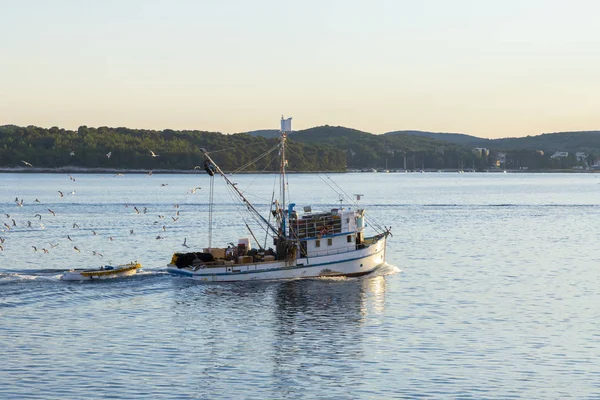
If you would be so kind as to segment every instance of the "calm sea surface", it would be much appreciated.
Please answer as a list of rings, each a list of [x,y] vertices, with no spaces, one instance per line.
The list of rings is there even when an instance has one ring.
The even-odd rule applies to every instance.
[[[388,266],[374,276],[352,279],[321,279],[235,284],[201,284],[163,272],[174,251],[184,251],[183,242],[199,250],[207,244],[209,181],[208,175],[147,175],[73,174],[74,182],[65,174],[0,174],[0,236],[5,239],[0,256],[0,399],[161,399],[269,398],[278,399],[326,398],[337,399],[450,398],[490,399],[600,399],[600,174],[535,174],[449,173],[289,175],[291,202],[323,210],[339,206],[336,183],[349,194],[365,194],[360,203],[379,224],[393,227],[387,254]],[[242,212],[216,178],[213,247],[247,236]],[[72,267],[92,267],[136,260],[142,263],[145,271],[133,277],[85,283],[59,281],[60,272]],[[269,209],[275,181],[272,175],[239,175],[233,179],[262,212]],[[20,208],[14,199],[24,199]]]

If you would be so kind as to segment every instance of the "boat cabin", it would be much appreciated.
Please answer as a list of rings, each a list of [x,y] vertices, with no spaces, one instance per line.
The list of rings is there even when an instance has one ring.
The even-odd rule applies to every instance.
[[[288,232],[288,237],[293,240],[298,239],[301,257],[313,257],[348,252],[364,246],[364,210],[358,210],[339,208],[334,208],[327,212],[312,213],[311,211],[305,212],[300,217],[294,209],[290,210]],[[304,210],[310,210],[309,206]]]

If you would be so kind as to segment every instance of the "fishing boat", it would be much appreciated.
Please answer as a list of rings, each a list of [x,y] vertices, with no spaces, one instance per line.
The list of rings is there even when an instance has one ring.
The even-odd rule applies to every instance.
[[[101,279],[130,276],[136,274],[141,267],[141,264],[136,262],[130,262],[132,263],[117,265],[107,265],[94,269],[72,269],[64,273],[61,277],[62,280],[69,281],[81,281]]]
[[[369,229],[374,231],[367,234],[367,223],[366,210],[358,206],[359,195],[355,201],[344,192],[336,194],[343,197],[339,207],[313,212],[310,205],[300,208],[294,203],[286,203],[288,184],[286,174],[286,136],[291,130],[291,118],[282,119],[280,135],[276,145],[266,153],[279,151],[279,198],[273,200],[266,217],[262,215],[237,186],[221,169],[207,151],[202,149],[204,156],[204,169],[210,177],[209,236],[208,245],[200,251],[183,253],[176,251],[166,269],[169,273],[207,282],[224,282],[325,277],[355,277],[372,273],[385,263],[387,238],[391,235],[390,229],[369,218]],[[244,234],[231,241],[227,247],[212,247],[212,232],[213,188],[215,175],[221,177],[232,193],[243,205],[245,209],[264,230],[267,237],[272,237],[274,249],[261,244],[247,222],[245,225],[250,235]],[[344,200],[348,200],[349,206],[341,206]]]

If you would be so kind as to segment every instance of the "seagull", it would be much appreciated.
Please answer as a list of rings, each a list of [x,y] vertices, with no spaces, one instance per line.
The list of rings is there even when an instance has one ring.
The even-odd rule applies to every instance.
[[[176,217],[172,217],[173,221],[176,222],[179,218],[180,217],[174,218]]]
[[[179,216],[180,214],[178,209],[176,212],[176,216]]]
[[[97,234],[95,230],[92,230],[92,234],[94,235],[98,235]]]
[[[27,166],[32,167],[34,166],[30,163],[26,161],[22,160],[21,161],[22,163]]]
[[[102,257],[104,256],[100,253],[95,251],[93,251],[93,255],[96,255]]]
[[[27,221],[27,225],[30,229],[32,226],[32,225],[31,221]]]
[[[112,154],[112,153],[110,150],[106,155],[106,156],[109,160],[110,158]]]
[[[192,189],[191,188],[190,193],[195,194],[197,190],[200,190],[201,188],[202,187],[197,187]]]
[[[16,221],[13,219],[11,219],[13,226],[14,227],[16,227]]]
[[[4,243],[5,242],[5,238],[1,237],[0,238],[0,243]]]
[[[77,192],[73,191],[69,193],[72,195],[76,195],[74,194]]]
[[[70,241],[72,241],[72,240],[69,235],[67,235],[67,239]]]
[[[42,247],[42,251],[47,254],[48,253],[50,252],[46,249],[44,247],[43,249]]]
[[[52,249],[53,248],[54,248],[58,246],[60,244],[56,243],[58,244],[52,244],[50,241],[49,243]]]
[[[36,250],[37,252],[37,247],[35,246],[31,246],[35,252]]]
[[[34,202],[37,203],[41,203],[39,199],[36,198]]]
[[[157,240],[160,240],[165,238],[163,237],[159,235],[159,236],[156,237]]]
[[[134,234],[134,230],[132,229],[130,229],[130,234]]]
[[[108,238],[110,240],[108,241],[113,241],[114,239],[112,236]]]
[[[136,206],[133,207],[136,213],[136,214],[140,214],[140,212]]]
[[[143,212],[145,215],[147,212],[147,207],[144,207]]]
[[[4,251],[4,248],[1,244],[0,247],[0,251]]]
[[[58,190],[58,192],[60,196],[60,197],[64,197],[64,195],[62,191]]]
[[[73,228],[75,229],[76,228],[80,228],[80,227],[77,223],[73,223]]]
[[[113,176],[124,176],[124,174],[122,173],[118,173]]]
[[[78,252],[80,252],[80,250],[76,247],[78,246],[74,246],[73,249]]]
[[[158,157],[160,156],[156,154],[151,150],[149,150],[151,156],[154,157]]]
[[[164,225],[162,226],[163,232],[166,231],[166,226]]]
[[[168,184],[166,183],[162,183],[161,186],[162,187],[168,186]]]
[[[35,217],[37,217],[41,220],[42,217],[39,213],[34,216]]]
[[[54,216],[56,215],[54,211],[50,209],[47,210]]]
[[[45,229],[45,227],[43,223],[39,223],[39,225],[41,229]]]
[[[4,227],[5,226],[7,230],[10,230],[10,226],[8,224],[4,223]]]
[[[15,200],[16,205],[20,207],[24,206],[23,205],[23,199],[20,199],[20,201],[17,197]]]
[[[151,172],[150,170],[147,175],[150,176],[154,175],[153,174],[152,170]]]
[[[200,166],[194,166],[193,170],[194,168],[194,170],[198,169],[202,169],[202,167]]]
[[[175,208],[179,208],[179,204],[175,204],[174,207]]]
[[[190,247],[186,244],[187,238],[184,238],[184,241],[182,245],[184,247],[188,248]]]
[[[164,215],[158,215],[159,220],[160,219],[164,219]]]
[[[74,150],[73,152],[72,150],[69,154],[71,155],[69,156],[74,156],[75,154]]]
[[[5,213],[6,217],[6,218],[10,218],[11,217],[10,214]]]

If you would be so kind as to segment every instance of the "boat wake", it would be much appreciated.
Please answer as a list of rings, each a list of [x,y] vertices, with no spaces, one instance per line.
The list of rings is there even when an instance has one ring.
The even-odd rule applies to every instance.
[[[25,270],[11,270],[3,272],[0,272],[0,285],[3,284],[13,283],[19,281],[50,281],[62,282],[61,276],[70,269],[49,269],[33,270],[27,269]],[[109,277],[105,279],[115,280],[143,278],[151,276],[170,276],[164,269],[142,269],[133,275],[124,277],[122,276]]]
[[[393,275],[402,271],[399,267],[390,264],[386,262],[384,265],[374,272],[374,276],[384,276]]]

